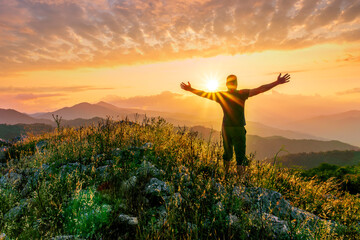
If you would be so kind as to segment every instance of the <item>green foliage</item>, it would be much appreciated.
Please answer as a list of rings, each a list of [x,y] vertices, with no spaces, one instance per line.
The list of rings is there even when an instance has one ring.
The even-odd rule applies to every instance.
[[[326,181],[332,178],[338,181],[342,190],[350,192],[352,194],[356,194],[360,193],[360,165],[350,166],[340,166],[323,163],[319,167],[310,169],[302,171],[302,175],[306,177],[317,177],[321,181]]]
[[[12,125],[4,124],[0,124],[0,138],[7,139],[5,140],[10,140],[19,136],[32,134],[31,135],[45,134],[44,133],[54,130],[53,129],[53,127],[49,125],[38,123],[34,123],[36,124],[18,124]]]
[[[268,239],[274,238],[271,228],[264,219],[254,216],[253,213],[258,207],[248,205],[233,193],[234,186],[242,186],[237,177],[235,166],[231,166],[229,176],[224,176],[221,145],[198,138],[197,134],[181,128],[176,129],[162,119],[146,118],[141,122],[115,121],[108,119],[88,127],[56,129],[53,133],[30,137],[17,144],[14,149],[17,154],[11,155],[12,160],[1,170],[1,175],[13,171],[23,175],[24,179],[18,187],[0,187],[0,229],[13,239],[49,239],[56,236],[71,234],[90,239]],[[313,226],[311,230],[302,223],[287,219],[290,228],[279,239],[356,239],[359,233],[358,224],[360,220],[360,202],[359,197],[340,191],[338,184],[332,178],[320,183],[318,179],[305,177],[295,170],[283,169],[266,164],[262,164],[253,159],[248,172],[247,186],[267,188],[280,192],[294,206],[315,214],[325,219],[337,221],[342,227],[333,232],[324,226]],[[149,196],[145,189],[150,179],[155,177],[166,184],[168,193]],[[11,210],[26,203],[27,207],[18,216],[16,221],[5,220],[3,216]],[[119,213],[137,217],[138,226],[131,228],[118,220]],[[145,162],[153,165],[158,171],[143,167]],[[35,145],[42,141],[46,143],[40,148]]]
[[[360,163],[360,151],[352,151],[349,150],[345,151],[331,151],[317,152],[290,154],[280,157],[282,158],[277,161],[286,167],[291,167],[298,166],[304,169],[309,169],[317,167],[324,163],[340,166],[348,166],[355,165]]]
[[[106,225],[110,222],[111,210],[111,206],[103,203],[101,196],[95,192],[95,188],[87,188],[86,190],[82,190],[76,193],[70,201],[67,206],[64,210],[64,214],[65,223],[64,227],[66,232],[72,235],[75,235],[87,238],[92,237],[105,225]]]

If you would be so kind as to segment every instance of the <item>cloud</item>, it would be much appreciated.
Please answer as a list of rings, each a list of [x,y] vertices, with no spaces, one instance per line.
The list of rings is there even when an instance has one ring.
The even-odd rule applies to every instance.
[[[346,56],[344,56],[338,59],[337,61],[340,62],[360,62],[360,55],[357,55],[357,56],[353,54],[347,53]]]
[[[50,69],[68,69],[86,67],[114,66],[128,64],[137,64],[195,57],[206,57],[221,54],[232,54],[261,51],[272,49],[294,49],[329,42],[359,41],[360,37],[360,2],[356,0],[241,0],[180,0],[168,1],[146,0],[99,0],[93,1],[77,0],[0,0],[0,63],[1,75],[7,75],[3,72],[13,72]]]
[[[19,94],[15,96],[15,99],[22,100],[22,101],[33,100],[41,98],[46,98],[55,97],[64,96],[64,94]]]
[[[359,94],[360,92],[360,88],[352,88],[354,89],[350,89],[345,91],[337,92],[338,95],[342,95],[355,94]]]
[[[38,87],[22,87],[2,86],[4,87],[0,87],[0,92],[9,93],[31,93],[52,92],[79,92],[95,90],[110,90],[115,88],[104,87],[84,86],[72,86],[60,87],[56,86]]]

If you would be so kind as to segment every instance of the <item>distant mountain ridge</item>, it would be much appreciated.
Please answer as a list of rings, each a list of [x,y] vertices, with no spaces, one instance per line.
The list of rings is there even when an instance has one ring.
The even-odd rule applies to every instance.
[[[249,135],[247,138],[247,153],[256,152],[256,158],[259,160],[266,158],[273,158],[279,150],[279,155],[277,156],[282,156],[290,154],[302,153],[323,152],[338,150],[340,151],[351,150],[355,150],[359,152],[360,148],[349,144],[334,140],[328,141],[324,141],[308,139],[289,139],[282,137],[278,136],[266,137],[262,137],[254,135]],[[282,148],[284,151],[280,151]]]
[[[27,124],[42,123],[51,125],[52,123],[52,121],[46,119],[42,119],[34,118],[24,113],[22,113],[12,109],[0,109],[0,124],[12,124],[10,125],[17,124]]]
[[[292,131],[283,130],[269,127],[260,123],[248,122],[247,127],[248,132],[247,153],[256,152],[257,159],[262,159],[267,157],[272,158],[282,147],[289,152],[282,152],[281,155],[291,153],[328,151],[337,150],[356,150],[360,149],[354,146],[337,141],[325,141],[306,139],[307,138],[317,138],[313,136]],[[131,121],[135,119],[135,114],[139,111],[135,109],[122,109],[104,102],[100,102],[96,104],[84,103],[77,104],[71,107],[63,108],[53,112],[38,114],[37,116],[48,119],[38,119],[13,110],[6,110],[0,109],[0,123],[13,124],[22,123],[29,124],[46,122],[49,127],[55,127],[56,125],[52,118],[52,114],[62,116],[64,120],[60,121],[62,126],[72,126],[76,127],[86,125],[95,124],[107,116],[129,116]],[[193,130],[199,132],[204,139],[208,139],[212,131],[212,138],[219,142],[220,138],[220,132],[203,126],[192,126]],[[191,126],[195,121],[187,120],[185,115],[185,120],[179,120],[168,116],[177,116],[173,114],[168,114],[166,119],[175,125],[182,126],[184,125]],[[145,114],[155,116],[162,113],[153,111],[149,113],[142,111],[137,120],[141,121]],[[25,132],[18,127],[18,132]],[[280,135],[283,137],[278,137],[273,135]],[[25,129],[25,125],[20,127]]]
[[[278,154],[281,156],[289,154],[318,152],[322,152],[338,150],[340,151],[351,150],[360,150],[360,148],[349,144],[334,140],[328,141],[317,140],[311,139],[290,139],[279,136],[266,137],[249,134],[247,134],[247,154],[254,153],[256,154],[256,159],[261,160],[265,158],[273,158],[280,149],[284,149]],[[212,129],[200,126],[196,126],[191,128],[192,131],[196,131],[203,139],[207,140],[212,139],[216,141],[220,141],[220,132]]]
[[[131,120],[135,120],[136,116],[140,121],[144,116],[153,117],[160,116],[164,118],[169,122],[175,125],[197,126],[200,125],[207,127],[211,126],[215,126],[215,129],[220,129],[221,123],[204,122],[207,120],[200,119],[192,115],[172,113],[160,112],[148,110],[136,109],[121,108],[105,102],[101,102],[94,104],[84,102],[84,103],[77,104],[71,107],[65,107],[53,112],[32,115],[41,118],[52,119],[52,114],[61,116],[65,119],[69,120],[79,118],[87,119],[97,117],[105,118],[108,116],[114,117],[114,119],[123,119],[127,117]],[[278,129],[279,128],[273,128],[260,123],[248,121],[247,126],[247,131],[251,134],[267,137],[277,135],[292,139],[309,139],[326,140],[322,138],[308,134],[295,131]]]
[[[54,126],[52,115],[58,115],[62,117],[64,124],[65,120],[84,119],[77,122],[79,124],[86,119],[111,117],[115,120],[122,119],[127,117],[131,120],[136,120],[141,121],[145,116],[152,117],[160,116],[176,126],[203,126],[208,127],[212,126],[219,131],[221,126],[221,122],[211,122],[205,119],[201,119],[193,115],[179,113],[170,113],[139,109],[121,108],[105,102],[99,102],[95,104],[84,102],[69,107],[65,107],[52,112],[31,114],[31,116],[11,110],[0,109],[0,123],[12,124],[25,123],[23,124],[40,123],[44,123]],[[360,146],[360,111],[355,110],[337,114],[321,116],[314,118],[296,122],[284,126],[284,129],[274,128],[260,123],[248,121],[246,127],[248,134],[262,136],[260,137],[281,136],[290,139],[306,139],[325,140],[334,139],[354,145]]]
[[[109,107],[102,106],[104,105],[102,104],[92,104],[85,102],[74,105],[74,106],[70,107],[65,107],[60,109],[53,112],[43,113],[45,114],[38,115],[39,118],[52,119],[52,115],[58,115],[62,117],[63,119],[67,120],[78,119],[76,118],[90,119],[96,117],[105,118],[108,116],[118,116],[120,113],[122,117],[123,116],[128,115],[134,113],[126,109],[118,109],[118,111]]]

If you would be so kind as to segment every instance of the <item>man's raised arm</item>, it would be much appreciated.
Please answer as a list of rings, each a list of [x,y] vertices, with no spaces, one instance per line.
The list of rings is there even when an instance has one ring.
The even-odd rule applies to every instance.
[[[212,100],[217,101],[217,97],[216,93],[212,93],[206,92],[192,88],[190,82],[187,83],[189,84],[186,84],[183,82],[180,84],[181,88],[185,90],[193,93],[199,96]]]
[[[266,84],[254,89],[250,89],[249,93],[249,97],[255,96],[256,95],[267,91],[280,84],[283,84],[289,82],[290,76],[287,72],[284,76],[281,76],[281,73],[280,73],[276,81],[272,82],[273,83]]]

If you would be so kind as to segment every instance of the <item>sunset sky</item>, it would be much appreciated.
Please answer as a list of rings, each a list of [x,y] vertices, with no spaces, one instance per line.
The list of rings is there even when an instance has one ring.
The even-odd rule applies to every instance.
[[[179,83],[190,81],[193,87],[206,90],[208,79],[218,79],[220,90],[225,90],[226,75],[237,74],[240,88],[253,88],[275,80],[279,72],[290,72],[292,81],[247,102],[247,118],[258,121],[274,121],[278,124],[312,116],[360,109],[360,0],[170,0],[91,0],[0,0],[0,108],[11,108],[27,113],[49,111],[83,102],[95,103],[99,101],[105,101],[121,107],[130,107],[165,111],[193,113],[200,109],[204,117],[221,111],[216,104],[204,99],[199,99],[180,89]]]

